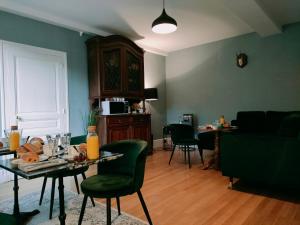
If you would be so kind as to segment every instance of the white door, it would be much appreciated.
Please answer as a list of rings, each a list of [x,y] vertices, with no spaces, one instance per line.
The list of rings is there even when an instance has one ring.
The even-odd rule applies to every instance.
[[[69,128],[68,113],[68,97],[66,53],[62,52],[9,42],[2,41],[3,57],[3,91],[2,118],[3,128],[8,128],[17,122],[19,127],[23,129],[23,136],[42,136],[46,134],[51,134],[64,132],[68,132]]]

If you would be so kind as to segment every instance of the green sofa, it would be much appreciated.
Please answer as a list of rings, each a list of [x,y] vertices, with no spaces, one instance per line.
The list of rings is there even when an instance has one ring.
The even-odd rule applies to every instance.
[[[232,178],[238,178],[248,182],[296,188],[300,188],[300,138],[299,134],[300,130],[300,112],[296,111],[290,112],[282,112],[270,111],[266,112],[260,111],[250,111],[246,112],[238,112],[237,116],[237,120],[231,122],[240,128],[235,132],[227,133],[224,132],[221,137],[221,170],[223,175]]]

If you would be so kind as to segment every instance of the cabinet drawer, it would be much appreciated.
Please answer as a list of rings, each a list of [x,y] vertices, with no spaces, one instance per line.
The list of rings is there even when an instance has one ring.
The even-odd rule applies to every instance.
[[[133,123],[147,123],[149,121],[149,117],[141,116],[133,116],[133,120],[132,118]]]
[[[108,126],[123,125],[129,125],[129,117],[123,117],[119,116],[121,117],[111,117],[107,119],[108,125]]]

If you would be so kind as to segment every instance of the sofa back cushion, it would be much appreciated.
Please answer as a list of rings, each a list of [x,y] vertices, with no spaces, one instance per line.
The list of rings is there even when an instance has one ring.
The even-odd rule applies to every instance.
[[[300,113],[294,113],[287,116],[283,119],[279,129],[277,133],[281,136],[288,137],[298,137],[300,132]]]
[[[237,126],[238,126],[240,131],[247,132],[263,132],[265,129],[265,112],[263,111],[241,111],[237,113]]]
[[[266,119],[265,126],[266,132],[277,134],[282,122],[284,118],[291,114],[290,112],[278,111],[267,111],[266,114]]]

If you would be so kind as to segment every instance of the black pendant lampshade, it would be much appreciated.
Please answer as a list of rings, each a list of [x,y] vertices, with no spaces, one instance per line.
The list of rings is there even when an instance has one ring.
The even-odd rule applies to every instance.
[[[145,100],[150,101],[158,100],[158,95],[157,88],[148,88],[144,89],[144,94]]]
[[[166,34],[171,33],[177,30],[177,21],[168,15],[167,14],[165,10],[165,6],[164,0],[163,1],[163,9],[162,13],[158,18],[153,21],[152,26],[152,31],[156,33],[162,34]]]

